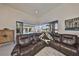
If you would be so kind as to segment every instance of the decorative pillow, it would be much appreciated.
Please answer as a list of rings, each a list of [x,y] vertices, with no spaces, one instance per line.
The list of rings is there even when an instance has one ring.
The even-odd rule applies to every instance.
[[[60,34],[56,33],[52,34],[54,35],[54,40],[60,42],[61,41],[60,38]]]
[[[22,39],[24,40],[19,40],[20,45],[22,46],[26,46],[30,44],[31,44],[31,40],[29,39]]]
[[[39,36],[33,36],[32,40],[33,38],[32,43],[33,44],[35,44],[40,41],[40,40]]]
[[[40,40],[40,39],[37,35],[36,39],[38,43]]]
[[[71,45],[75,44],[75,39],[69,39],[65,38],[61,41],[64,43]]]
[[[54,37],[55,40],[59,42],[60,42],[60,38],[58,37]]]

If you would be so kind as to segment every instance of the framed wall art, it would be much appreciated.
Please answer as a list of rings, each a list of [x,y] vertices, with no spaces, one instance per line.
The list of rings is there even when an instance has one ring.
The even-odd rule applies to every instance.
[[[79,31],[79,17],[76,18],[65,20],[65,30],[72,30]]]

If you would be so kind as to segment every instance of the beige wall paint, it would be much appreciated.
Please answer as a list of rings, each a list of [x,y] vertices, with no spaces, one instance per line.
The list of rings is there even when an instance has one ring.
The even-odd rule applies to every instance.
[[[19,21],[20,19],[20,21],[28,23],[29,22],[30,23],[34,23],[35,21],[34,22],[35,18],[34,17],[27,15],[27,14],[17,10],[5,5],[0,4],[0,30],[4,28],[8,28],[13,30],[16,30],[16,21]],[[16,39],[16,34],[15,37]],[[34,19],[34,20],[33,21],[33,19]],[[16,32],[17,31],[15,31],[15,32]]]
[[[35,18],[31,16],[30,16],[26,13],[24,13],[18,10],[12,8],[8,6],[2,5],[0,5],[0,29],[2,29],[6,27],[12,29],[14,29],[15,31],[16,27],[16,21],[19,20],[23,21],[27,23],[29,22],[32,23],[36,23],[36,25],[39,21],[39,23],[43,22],[41,23],[53,21],[56,20],[60,21],[59,22],[58,25],[59,23],[59,31],[58,29],[59,33],[64,33],[75,34],[79,35],[79,31],[66,31],[64,30],[65,28],[64,20],[69,19],[76,17],[78,17],[79,15],[79,4],[62,4],[62,5],[52,10],[46,14],[44,15],[40,18]]]
[[[12,8],[8,6],[2,5],[0,5],[0,29],[2,29],[6,27],[9,28],[14,29],[16,24],[16,21],[19,21],[20,19],[20,21],[28,23],[29,22],[30,23],[34,23],[35,21],[34,22],[35,18],[34,17],[27,15],[27,14]],[[33,21],[33,19],[34,19],[34,20]]]
[[[63,33],[70,34],[75,34],[79,36],[79,31],[69,31],[65,30],[65,24],[64,23],[66,19],[71,19],[72,18],[79,17],[79,4],[62,4],[62,5],[58,7],[53,10],[52,10],[48,13],[41,17],[40,20],[43,22],[48,22],[56,20],[60,21],[59,22],[58,24],[59,30],[58,29],[59,33]],[[39,22],[40,22],[40,21],[39,20]]]

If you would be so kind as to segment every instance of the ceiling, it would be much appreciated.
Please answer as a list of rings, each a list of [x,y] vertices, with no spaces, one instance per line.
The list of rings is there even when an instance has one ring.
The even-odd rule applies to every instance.
[[[60,3],[8,3],[5,5],[9,5],[9,6],[14,8],[18,10],[28,14],[35,17],[40,17],[47,13],[53,9],[61,5]]]

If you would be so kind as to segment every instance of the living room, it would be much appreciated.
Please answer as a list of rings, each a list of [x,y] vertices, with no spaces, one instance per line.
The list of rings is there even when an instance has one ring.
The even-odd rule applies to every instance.
[[[0,6],[0,30],[4,32],[4,30],[8,30],[12,31],[13,30],[11,38],[12,38],[11,43],[9,44],[13,44],[11,48],[10,46],[11,50],[10,48],[9,52],[4,50],[6,50],[5,46],[6,48],[7,43],[1,43],[1,51],[0,49],[1,54],[0,55],[11,55],[11,53],[16,45],[16,44],[20,44],[18,42],[20,41],[16,41],[20,38],[16,39],[17,37],[17,35],[25,35],[24,39],[25,38],[28,36],[32,36],[27,34],[38,35],[34,33],[39,33],[37,34],[44,32],[48,32],[53,33],[55,32],[59,34],[54,35],[56,34],[51,34],[55,36],[57,36],[53,38],[56,39],[60,38],[60,41],[64,40],[64,36],[65,37],[67,37],[73,40],[74,40],[74,36],[78,41],[79,33],[79,4],[77,3],[1,3]],[[73,48],[74,51],[78,52],[79,48],[78,46],[78,42],[74,44],[76,45],[75,47],[77,48],[72,47],[71,48]],[[79,55],[79,53],[75,54],[71,52],[69,53],[68,54],[64,52],[63,54],[70,55]],[[20,51],[16,53],[19,55],[21,55],[20,52]],[[54,42],[50,44],[52,47]],[[56,30],[55,28],[55,24],[57,24],[56,26]],[[6,35],[2,35],[5,37],[6,37]],[[56,47],[59,48],[56,45],[55,50],[56,48]],[[66,24],[67,19],[68,21]],[[74,21],[71,23],[69,22]],[[75,45],[70,44],[73,46]],[[7,53],[2,52],[4,51]],[[71,37],[68,37],[69,35]],[[28,28],[30,29],[25,29]],[[1,32],[0,35],[2,34]],[[0,40],[1,42],[1,38]],[[70,47],[70,45],[68,46]],[[56,50],[58,51],[60,50]],[[77,20],[74,20],[75,19]],[[19,24],[21,25],[18,25]],[[68,38],[65,38],[66,39]]]

